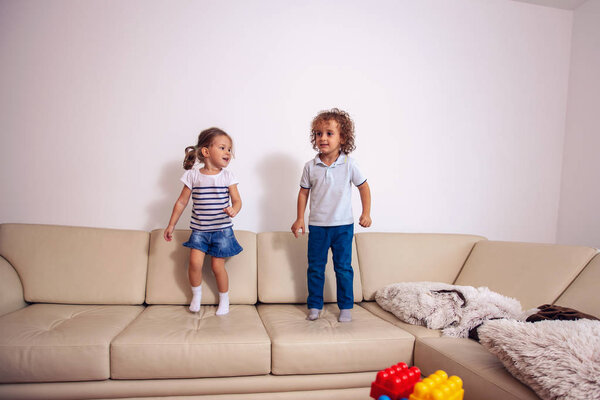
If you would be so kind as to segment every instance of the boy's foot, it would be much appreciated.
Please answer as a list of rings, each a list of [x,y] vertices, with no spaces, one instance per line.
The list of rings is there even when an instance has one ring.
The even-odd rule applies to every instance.
[[[342,309],[344,310],[340,310],[340,314],[338,320],[340,322],[351,322],[352,318],[350,309]]]
[[[307,317],[307,320],[311,320],[311,321],[315,320],[319,318],[320,309],[311,308],[310,310],[309,308],[309,313]]]

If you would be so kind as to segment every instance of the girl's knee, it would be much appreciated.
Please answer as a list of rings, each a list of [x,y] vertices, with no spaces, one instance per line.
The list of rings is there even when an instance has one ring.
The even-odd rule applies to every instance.
[[[225,268],[213,268],[213,273],[216,277],[223,276],[228,276],[226,271]]]
[[[213,258],[211,265],[212,271],[216,274],[224,272],[226,272],[225,267],[225,260],[222,258]]]

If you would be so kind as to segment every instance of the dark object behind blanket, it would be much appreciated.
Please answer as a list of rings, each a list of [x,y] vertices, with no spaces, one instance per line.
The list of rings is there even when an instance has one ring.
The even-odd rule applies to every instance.
[[[538,312],[529,316],[526,320],[526,322],[537,322],[545,320],[574,320],[583,319],[600,320],[596,317],[588,314],[586,314],[574,309],[549,304],[545,304],[538,307]],[[469,331],[469,338],[479,342],[479,337],[477,331],[477,329],[482,325],[480,324]]]
[[[583,319],[600,320],[594,316],[580,312],[580,311],[565,307],[555,305],[545,304],[538,307],[539,311],[537,313],[533,314],[526,319],[526,322],[536,322],[544,320],[574,320]]]

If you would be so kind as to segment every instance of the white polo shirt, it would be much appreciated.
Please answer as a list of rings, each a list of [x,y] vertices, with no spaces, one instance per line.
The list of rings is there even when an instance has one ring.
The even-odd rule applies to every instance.
[[[310,189],[310,204],[309,225],[322,226],[336,226],[352,224],[354,222],[351,197],[352,185],[359,186],[367,180],[359,169],[356,161],[344,153],[341,153],[337,160],[330,167],[321,161],[319,155],[305,164],[300,184],[301,188]]]

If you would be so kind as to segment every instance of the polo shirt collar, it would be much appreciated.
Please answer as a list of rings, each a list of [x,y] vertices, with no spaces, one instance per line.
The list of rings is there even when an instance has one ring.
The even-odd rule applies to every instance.
[[[329,168],[333,167],[337,165],[343,164],[347,161],[347,157],[348,157],[345,153],[341,152],[337,159],[329,166],[328,166],[320,159],[319,154],[317,154],[314,160],[315,165],[319,165],[319,164]]]

